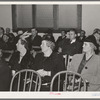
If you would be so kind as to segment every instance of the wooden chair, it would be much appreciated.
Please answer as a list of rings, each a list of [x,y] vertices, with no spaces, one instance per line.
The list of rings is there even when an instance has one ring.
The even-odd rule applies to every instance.
[[[67,71],[68,65],[69,67],[72,59],[72,56],[65,54],[67,55],[63,55],[63,58],[65,58],[65,65]]]
[[[16,73],[13,77],[11,81],[10,87],[10,91],[40,91],[41,85],[41,78],[39,74],[35,71],[30,69],[23,69],[25,70],[21,70]]]
[[[52,91],[86,91],[87,87],[87,84],[85,79],[83,79],[81,75],[77,73],[69,71],[60,71],[62,72],[58,72],[52,79],[50,89]]]

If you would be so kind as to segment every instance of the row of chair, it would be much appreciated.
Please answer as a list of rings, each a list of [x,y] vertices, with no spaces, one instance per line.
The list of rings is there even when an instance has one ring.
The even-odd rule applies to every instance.
[[[84,80],[80,74],[69,71],[62,71],[60,72],[59,72],[52,78],[50,86],[50,91],[86,91],[87,89],[87,84],[85,78]],[[29,69],[23,69],[25,70],[18,71],[13,77],[11,81],[10,87],[10,91],[41,91],[41,86],[42,84],[41,77],[36,71]]]

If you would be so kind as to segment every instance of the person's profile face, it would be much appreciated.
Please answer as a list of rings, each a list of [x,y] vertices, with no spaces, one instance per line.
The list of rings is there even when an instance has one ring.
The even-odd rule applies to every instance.
[[[92,48],[91,47],[90,42],[84,42],[83,47],[83,52],[87,52],[91,51]]]
[[[97,40],[100,40],[100,34],[96,34]]]
[[[70,36],[70,32],[67,32],[66,36],[69,40]]]
[[[19,39],[16,45],[18,51],[21,51],[23,47],[22,43],[21,45],[21,40]]]
[[[47,51],[49,47],[47,45],[47,41],[45,40],[43,40],[41,44],[41,49],[43,53]]]
[[[6,42],[8,42],[9,38],[7,35],[4,35],[3,37],[3,41]]]

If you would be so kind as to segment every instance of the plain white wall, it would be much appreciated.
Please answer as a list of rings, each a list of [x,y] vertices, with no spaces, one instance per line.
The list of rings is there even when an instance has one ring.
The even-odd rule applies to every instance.
[[[100,5],[82,5],[82,29],[86,31],[86,35],[88,35],[92,34],[94,29],[96,28],[100,28]]]
[[[12,14],[11,5],[0,5],[0,27],[3,27],[4,29],[8,27],[12,29]]]

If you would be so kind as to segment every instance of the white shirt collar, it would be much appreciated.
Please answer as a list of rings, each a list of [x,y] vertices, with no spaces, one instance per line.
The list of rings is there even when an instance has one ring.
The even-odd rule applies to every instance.
[[[73,39],[71,42],[71,44],[75,42],[76,40],[77,39]]]

